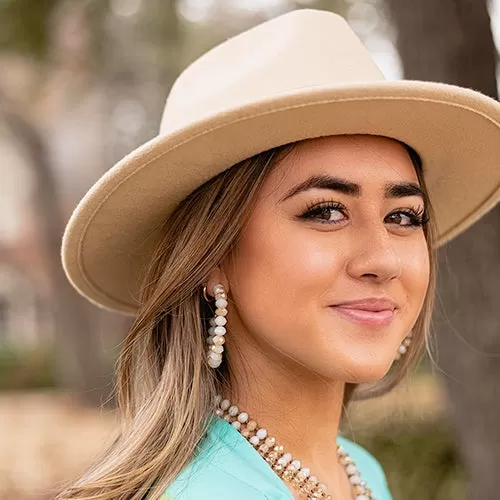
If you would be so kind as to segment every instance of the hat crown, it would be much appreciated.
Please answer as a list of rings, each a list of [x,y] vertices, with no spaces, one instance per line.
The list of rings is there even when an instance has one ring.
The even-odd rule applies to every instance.
[[[204,54],[184,70],[175,82],[167,99],[160,128],[160,135],[169,134],[199,121],[236,108],[317,87],[371,82],[385,80],[383,74],[357,36],[341,16],[325,11],[304,9],[294,11],[266,22],[230,39]]]

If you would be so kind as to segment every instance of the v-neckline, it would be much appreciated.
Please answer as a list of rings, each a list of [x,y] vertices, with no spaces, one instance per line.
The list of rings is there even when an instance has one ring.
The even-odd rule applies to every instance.
[[[254,465],[270,481],[285,495],[287,495],[288,500],[295,500],[292,494],[281,478],[277,475],[271,467],[247,439],[235,428],[227,421],[219,417],[213,417],[217,420],[211,426],[210,431],[221,440],[231,447],[237,446],[244,458]]]

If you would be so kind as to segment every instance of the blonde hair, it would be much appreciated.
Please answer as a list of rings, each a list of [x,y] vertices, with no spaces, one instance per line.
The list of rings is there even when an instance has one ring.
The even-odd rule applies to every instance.
[[[235,246],[241,233],[256,194],[273,167],[295,147],[294,143],[267,151],[244,161],[214,177],[186,198],[164,224],[164,236],[146,274],[137,317],[126,339],[117,366],[117,399],[121,417],[120,435],[108,451],[82,478],[59,495],[58,499],[157,499],[190,461],[206,431],[216,395],[231,379],[230,366],[224,362],[218,370],[209,369],[205,356],[206,321],[211,309],[201,297],[201,287],[209,274]],[[351,399],[360,399],[384,393],[396,385],[416,366],[427,338],[435,283],[432,228],[427,225],[425,232],[432,264],[431,281],[422,311],[413,329],[414,339],[409,351],[382,380],[358,392],[355,384],[347,384],[344,397],[344,413]],[[425,187],[417,154],[408,148],[424,191]]]

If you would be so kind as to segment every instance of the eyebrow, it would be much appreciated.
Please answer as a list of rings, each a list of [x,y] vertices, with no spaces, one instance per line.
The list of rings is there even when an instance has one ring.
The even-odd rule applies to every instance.
[[[283,198],[281,198],[280,203],[300,193],[313,189],[326,189],[342,193],[350,196],[357,197],[361,196],[362,190],[360,185],[338,177],[334,177],[327,175],[317,175],[309,178],[287,192]],[[399,183],[389,183],[385,185],[385,198],[401,198],[413,196],[419,196],[425,201],[426,197],[422,189],[417,183],[411,182],[403,182]]]

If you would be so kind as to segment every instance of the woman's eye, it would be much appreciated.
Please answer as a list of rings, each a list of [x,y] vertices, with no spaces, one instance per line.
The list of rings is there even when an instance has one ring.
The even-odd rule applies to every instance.
[[[299,217],[303,219],[317,221],[324,224],[338,224],[347,219],[347,210],[343,205],[336,203],[320,203],[308,208],[304,214]],[[408,209],[400,209],[393,212],[386,216],[384,220],[385,223],[397,225],[398,227],[411,228],[422,227],[428,220],[425,215],[425,208],[410,208]]]
[[[424,225],[427,221],[424,216],[424,210],[401,210],[390,214],[386,217],[386,221],[392,224],[395,224],[402,227],[420,227]]]
[[[320,221],[321,223],[336,224],[342,222],[346,217],[345,213],[345,209],[342,205],[336,204],[325,204],[323,205],[318,205],[309,209],[301,218],[306,219],[311,219]]]

